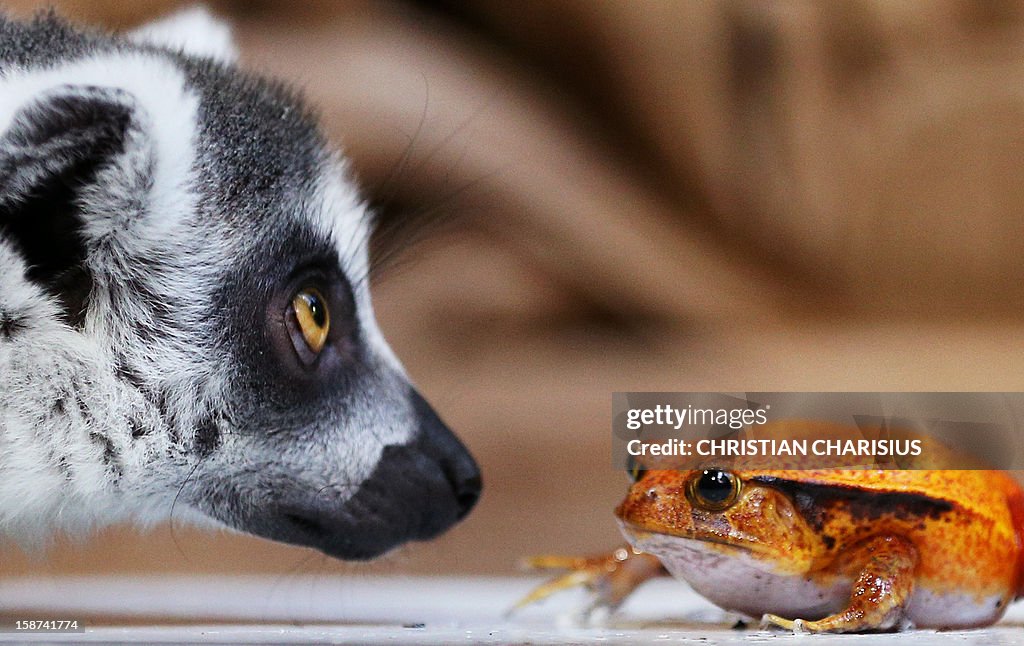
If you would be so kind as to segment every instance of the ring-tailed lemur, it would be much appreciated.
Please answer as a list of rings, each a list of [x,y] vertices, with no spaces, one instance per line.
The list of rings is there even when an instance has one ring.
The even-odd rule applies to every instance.
[[[466,515],[480,495],[480,475],[472,458],[412,386],[375,325],[368,290],[368,211],[306,110],[288,89],[236,70],[227,29],[197,9],[122,37],[80,30],[49,13],[24,23],[0,16],[0,535],[28,541],[59,528],[71,532],[121,519],[151,524],[173,513],[353,559],[372,558],[405,541],[432,538]]]

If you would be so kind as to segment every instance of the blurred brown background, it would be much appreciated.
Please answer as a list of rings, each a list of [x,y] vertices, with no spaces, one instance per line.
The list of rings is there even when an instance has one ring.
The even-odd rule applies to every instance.
[[[486,494],[469,520],[437,542],[413,547],[359,572],[508,573],[524,553],[601,551],[619,542],[611,510],[625,491],[626,477],[609,466],[610,392],[619,390],[1024,390],[1024,20],[1024,4],[999,0],[720,2],[367,2],[219,1],[209,6],[235,25],[244,66],[302,86],[394,234],[379,240],[381,255],[402,249],[375,287],[380,323],[416,381],[479,458],[485,473]],[[193,572],[299,574],[353,570],[312,553],[251,538],[206,533],[175,526],[146,533],[117,528],[33,558],[9,547],[0,552],[0,574]],[[179,2],[78,1],[56,2],[59,11],[81,22],[122,29],[173,10]],[[0,5],[23,16],[44,2],[9,0]]]

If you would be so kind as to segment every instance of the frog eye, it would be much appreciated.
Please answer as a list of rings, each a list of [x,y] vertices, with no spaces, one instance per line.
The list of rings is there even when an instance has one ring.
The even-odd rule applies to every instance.
[[[731,472],[715,468],[702,470],[690,481],[688,489],[692,502],[702,508],[713,511],[717,511],[725,509],[732,505],[738,497],[741,485],[740,479]]]
[[[291,302],[291,306],[298,328],[301,333],[301,339],[293,338],[296,350],[303,358],[311,354],[313,359],[318,355],[325,345],[330,327],[330,315],[326,300],[318,290],[308,286],[296,293]]]
[[[643,478],[647,471],[642,463],[633,456],[631,454],[628,459],[627,466],[628,472],[630,477],[633,482],[637,482]]]

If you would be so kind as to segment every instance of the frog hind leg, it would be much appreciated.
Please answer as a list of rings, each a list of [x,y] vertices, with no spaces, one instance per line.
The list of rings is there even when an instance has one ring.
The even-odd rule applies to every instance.
[[[526,559],[524,564],[527,568],[548,570],[555,569],[569,570],[566,574],[538,586],[514,606],[512,611],[540,601],[565,589],[580,586],[590,589],[594,595],[594,603],[587,609],[587,614],[592,614],[601,609],[614,610],[640,585],[650,579],[668,575],[667,572],[656,557],[629,547],[622,547],[606,555],[590,557],[540,556]]]
[[[762,626],[776,626],[799,633],[823,633],[881,631],[899,629],[904,616],[905,605],[913,591],[914,573],[918,559],[917,551],[911,542],[897,536],[880,536],[868,540],[860,545],[851,556],[854,561],[865,563],[855,582],[847,607],[842,611],[819,620],[787,619],[771,614],[763,615]]]

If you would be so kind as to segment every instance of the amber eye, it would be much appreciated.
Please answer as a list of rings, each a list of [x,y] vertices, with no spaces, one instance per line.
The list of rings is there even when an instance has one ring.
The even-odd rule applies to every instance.
[[[324,347],[330,327],[330,316],[326,301],[320,292],[313,288],[304,288],[295,295],[292,302],[295,318],[307,346],[314,354],[318,354]]]
[[[688,490],[692,501],[700,507],[714,511],[722,510],[732,505],[738,497],[740,490],[740,479],[730,472],[724,470],[712,468],[701,471],[690,481]]]

